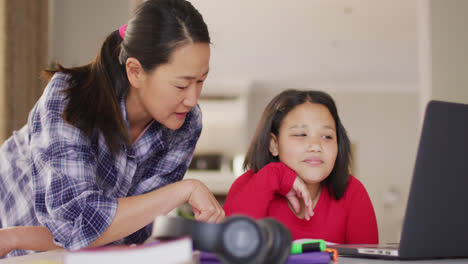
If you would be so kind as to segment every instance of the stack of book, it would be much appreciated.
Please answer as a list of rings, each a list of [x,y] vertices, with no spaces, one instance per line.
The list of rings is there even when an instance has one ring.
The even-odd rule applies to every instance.
[[[101,264],[105,263],[122,264],[130,264],[134,263],[143,264],[165,263],[169,264],[176,263],[199,263],[198,254],[193,254],[192,241],[188,236],[174,240],[161,242],[162,241],[155,241],[139,245],[129,246],[109,246],[96,248],[84,249],[65,254],[64,259],[64,264]]]

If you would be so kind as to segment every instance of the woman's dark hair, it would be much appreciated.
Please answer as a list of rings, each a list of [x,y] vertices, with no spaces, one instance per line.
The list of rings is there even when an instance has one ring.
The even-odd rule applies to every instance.
[[[64,119],[69,123],[79,128],[89,137],[94,133],[101,131],[111,152],[118,153],[122,148],[122,141],[125,145],[130,143],[127,126],[121,111],[120,103],[127,95],[130,85],[126,73],[125,63],[128,58],[132,57],[138,60],[146,72],[150,72],[160,65],[169,62],[171,55],[176,48],[187,43],[210,43],[210,38],[207,26],[199,12],[188,2],[184,0],[147,0],[138,7],[133,17],[129,20],[123,41],[118,30],[110,34],[105,40],[99,53],[90,64],[78,67],[66,68],[59,64],[53,69],[47,69],[43,71],[43,78],[50,80],[56,72],[63,72],[71,75],[69,86],[65,91],[68,101],[63,114]]]
[[[338,152],[334,167],[331,173],[322,183],[329,188],[335,199],[340,199],[344,194],[350,174],[349,167],[351,157],[350,142],[345,129],[340,120],[335,103],[331,96],[325,92],[317,91],[303,91],[290,89],[282,92],[271,100],[265,109],[250,145],[244,161],[244,169],[250,169],[255,173],[268,164],[272,162],[279,162],[279,159],[271,154],[269,150],[271,135],[272,133],[278,138],[281,124],[286,115],[297,106],[307,102],[312,103],[320,104],[326,107],[331,114],[335,122],[337,136]]]

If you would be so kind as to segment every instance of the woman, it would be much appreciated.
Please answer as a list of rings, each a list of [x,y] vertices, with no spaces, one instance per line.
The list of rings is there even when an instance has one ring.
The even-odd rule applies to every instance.
[[[111,243],[141,243],[151,235],[151,223],[157,215],[166,214],[183,203],[188,202],[194,210],[196,220],[219,223],[224,217],[224,212],[214,197],[201,182],[194,180],[181,180],[187,169],[201,131],[201,112],[197,102],[209,70],[210,39],[207,27],[201,15],[189,2],[182,0],[148,0],[141,5],[126,26],[110,34],[104,42],[100,52],[90,64],[74,68],[57,67],[44,73],[50,80],[43,94],[30,113],[27,125],[15,133],[0,147],[0,228],[0,256],[14,250],[10,255],[27,254],[28,250],[39,251],[60,247],[72,250]]]

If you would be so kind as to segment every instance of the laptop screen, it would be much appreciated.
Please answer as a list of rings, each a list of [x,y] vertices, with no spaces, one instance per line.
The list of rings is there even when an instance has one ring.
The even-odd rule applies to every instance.
[[[408,257],[434,257],[457,256],[468,256],[468,210],[466,210],[468,202],[468,105],[438,101],[431,101],[427,106],[410,190],[400,244],[400,255]]]

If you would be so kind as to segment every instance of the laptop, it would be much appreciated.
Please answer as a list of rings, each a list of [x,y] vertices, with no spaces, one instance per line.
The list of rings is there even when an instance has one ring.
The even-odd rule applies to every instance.
[[[338,244],[327,246],[336,249],[340,255],[351,256],[404,259],[423,259],[457,257],[468,257],[468,105],[432,100],[427,105],[410,189],[400,242],[389,245],[342,245]]]

